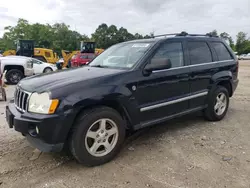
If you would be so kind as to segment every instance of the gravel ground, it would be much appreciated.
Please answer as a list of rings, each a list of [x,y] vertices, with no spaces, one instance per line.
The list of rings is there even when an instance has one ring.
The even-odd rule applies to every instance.
[[[110,163],[97,167],[91,168],[87,168],[79,164],[71,158],[62,154],[41,153],[33,148],[28,144],[23,136],[8,128],[5,119],[5,102],[0,102],[0,187],[15,187],[22,188],[33,187],[40,188],[44,187],[61,188],[71,187],[76,188],[120,188],[127,187],[140,188],[144,187],[159,188],[163,187],[218,188],[226,187],[230,188],[243,187],[250,187],[250,106],[250,61],[241,61],[239,74],[240,82],[235,94],[231,99],[228,113],[224,120],[215,123],[204,121],[200,115],[196,114],[153,127],[139,131],[128,138],[123,149],[117,158]],[[12,97],[14,88],[12,85],[7,88],[8,99]]]

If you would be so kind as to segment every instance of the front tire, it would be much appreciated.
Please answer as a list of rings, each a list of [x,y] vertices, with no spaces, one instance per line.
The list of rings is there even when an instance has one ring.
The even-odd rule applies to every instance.
[[[24,76],[23,72],[17,69],[13,69],[8,71],[7,71],[6,75],[6,79],[9,84],[17,84],[20,80],[24,78]]]
[[[46,67],[43,72],[44,73],[48,73],[53,72],[52,68],[48,67]]]
[[[210,121],[219,121],[223,119],[227,112],[229,104],[229,96],[228,91],[225,87],[221,86],[217,86],[210,94],[208,97],[208,106],[204,113],[205,118]]]
[[[71,137],[69,141],[70,149],[72,154],[77,160],[79,162],[87,166],[95,166],[103,164],[108,162],[114,158],[119,152],[122,147],[125,137],[125,125],[124,121],[118,112],[110,108],[106,107],[99,107],[84,112],[77,120],[72,131]]]

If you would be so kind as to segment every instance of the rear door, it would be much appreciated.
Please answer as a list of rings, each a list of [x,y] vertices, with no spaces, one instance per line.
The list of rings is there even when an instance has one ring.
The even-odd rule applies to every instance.
[[[190,68],[190,82],[191,86],[190,89],[191,95],[192,95],[196,96],[189,101],[189,108],[193,109],[194,108],[200,107],[205,105],[206,100],[208,92],[210,85],[210,81],[213,74],[217,72],[217,69],[215,63],[214,64],[215,59],[215,55],[211,48],[210,48],[208,43],[204,40],[198,39],[200,40],[192,40],[191,39],[187,41],[186,46],[188,50],[189,54]]]

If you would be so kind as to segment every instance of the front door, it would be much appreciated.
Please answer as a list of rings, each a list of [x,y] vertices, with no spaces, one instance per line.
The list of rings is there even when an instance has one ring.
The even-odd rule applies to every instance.
[[[42,66],[42,62],[39,61],[35,59],[33,59],[31,60],[33,64],[34,74],[41,74],[43,72],[44,66]]]
[[[142,75],[138,82],[137,89],[135,94],[137,99],[140,111],[140,117],[141,123],[145,123],[158,120],[184,111],[188,109],[188,100],[184,100],[189,94],[190,90],[189,79],[189,67],[185,66],[184,55],[182,46],[182,42],[165,42],[159,46],[152,58],[167,58],[171,60],[172,65],[171,69],[154,71],[148,76],[144,76]]]

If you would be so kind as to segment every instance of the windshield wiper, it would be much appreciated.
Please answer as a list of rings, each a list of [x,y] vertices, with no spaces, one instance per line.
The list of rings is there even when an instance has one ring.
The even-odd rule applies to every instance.
[[[93,65],[89,67],[92,67],[105,68],[108,66],[104,66],[99,64],[100,65]]]

